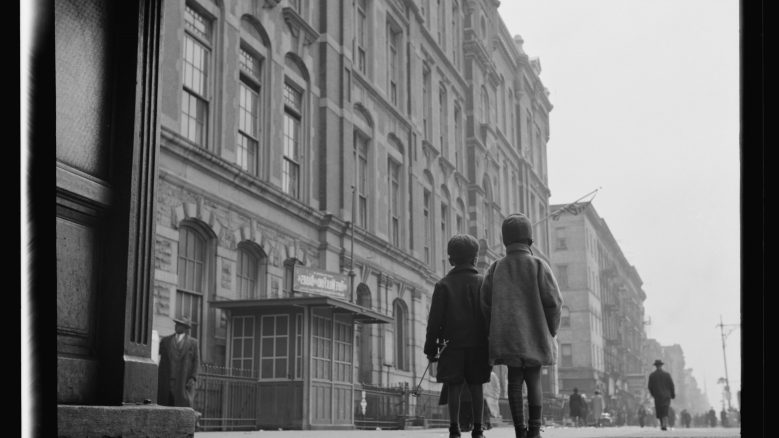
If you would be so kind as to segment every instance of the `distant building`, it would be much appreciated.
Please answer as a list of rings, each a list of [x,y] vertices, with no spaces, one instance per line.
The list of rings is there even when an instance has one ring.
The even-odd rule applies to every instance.
[[[362,387],[408,388],[417,384],[427,364],[422,348],[433,284],[449,270],[445,248],[448,238],[457,232],[473,234],[482,244],[478,266],[484,268],[503,253],[499,225],[510,212],[525,211],[536,223],[536,254],[548,260],[548,189],[546,150],[552,106],[539,76],[541,63],[523,52],[521,38],[511,38],[498,13],[496,1],[360,0],[347,2],[178,0],[165,3],[160,115],[161,133],[156,218],[153,326],[159,336],[173,331],[172,317],[190,317],[208,367],[222,367],[253,380],[259,392],[256,425],[271,427],[317,428],[354,426]],[[555,369],[544,369],[545,389],[556,391]],[[440,390],[431,372],[421,384],[425,390]],[[411,399],[402,415],[418,414]],[[212,401],[218,393],[202,393]]]
[[[592,202],[569,205],[550,205],[553,215],[550,225],[552,264],[564,297],[563,320],[558,339],[560,347],[560,361],[558,369],[562,392],[570,393],[574,387],[590,396],[597,388],[603,393],[609,407],[613,409],[624,407],[627,412],[634,412],[643,395],[645,383],[642,373],[641,350],[645,336],[643,303],[646,298],[638,272],[625,257],[605,221],[597,213]]]

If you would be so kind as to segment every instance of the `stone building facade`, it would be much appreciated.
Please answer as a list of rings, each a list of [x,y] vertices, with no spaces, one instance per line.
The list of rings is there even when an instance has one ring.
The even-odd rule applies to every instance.
[[[634,412],[645,391],[645,378],[641,352],[645,337],[643,303],[646,298],[638,272],[627,260],[603,218],[598,215],[591,202],[568,205],[552,205],[553,216],[549,226],[552,239],[551,259],[564,299],[562,327],[558,336],[560,347],[559,373],[562,393],[570,394],[575,387],[589,396],[597,389],[601,391],[609,408],[616,411],[624,407],[626,412]]]
[[[230,340],[228,313],[217,302],[235,300],[279,300],[296,296],[293,279],[296,265],[345,276],[352,280],[346,300],[391,318],[392,324],[355,324],[355,382],[381,386],[416,385],[427,364],[422,349],[433,284],[448,271],[445,249],[448,238],[458,232],[475,235],[482,243],[479,266],[484,267],[503,253],[499,223],[510,213],[522,211],[539,221],[549,212],[546,153],[551,104],[540,78],[540,63],[523,52],[521,37],[510,37],[493,0],[441,0],[242,1],[178,0],[165,2],[160,99],[161,140],[158,179],[153,313],[155,334],[160,337],[173,331],[172,317],[186,316],[195,321],[192,332],[199,340],[204,362],[234,367],[241,359]],[[537,254],[548,259],[548,230],[544,221],[537,226]],[[429,376],[422,389],[438,389]],[[254,368],[265,358],[255,355]]]

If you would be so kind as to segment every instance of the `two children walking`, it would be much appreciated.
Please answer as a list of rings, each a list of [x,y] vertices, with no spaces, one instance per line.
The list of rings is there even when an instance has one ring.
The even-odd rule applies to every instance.
[[[428,321],[424,351],[429,360],[438,362],[437,381],[447,384],[450,423],[450,438],[461,437],[459,424],[460,396],[466,385],[471,395],[474,423],[471,437],[483,437],[482,419],[484,402],[482,384],[489,382],[492,365],[505,365],[508,369],[508,399],[517,438],[540,438],[542,410],[541,366],[555,364],[554,338],[559,328],[562,300],[556,281],[548,264],[532,254],[532,224],[523,214],[513,214],[505,219],[502,226],[503,242],[506,248],[506,255],[492,264],[484,277],[475,269],[479,246],[474,236],[459,234],[449,240],[447,250],[452,269],[435,285]],[[522,384],[527,384],[529,418],[526,426],[523,411]],[[437,357],[438,347],[445,340],[448,347]]]

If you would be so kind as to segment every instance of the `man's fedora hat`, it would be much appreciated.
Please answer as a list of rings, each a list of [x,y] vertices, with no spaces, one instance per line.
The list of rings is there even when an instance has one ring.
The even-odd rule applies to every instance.
[[[173,321],[177,324],[183,325],[184,326],[188,328],[191,328],[191,321],[187,318],[172,318]]]
[[[660,366],[665,364],[661,361],[663,360],[658,359],[654,361],[653,365],[656,366]]]

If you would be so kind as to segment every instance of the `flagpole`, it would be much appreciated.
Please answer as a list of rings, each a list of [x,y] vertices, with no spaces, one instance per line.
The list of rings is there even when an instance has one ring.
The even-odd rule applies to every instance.
[[[598,188],[586,194],[574,201],[565,205],[559,209],[551,213],[540,219],[532,225],[534,226],[561,212],[566,210],[568,207],[577,203],[583,199],[589,196],[597,193],[602,187],[598,187]],[[594,200],[594,195],[593,198]]]

